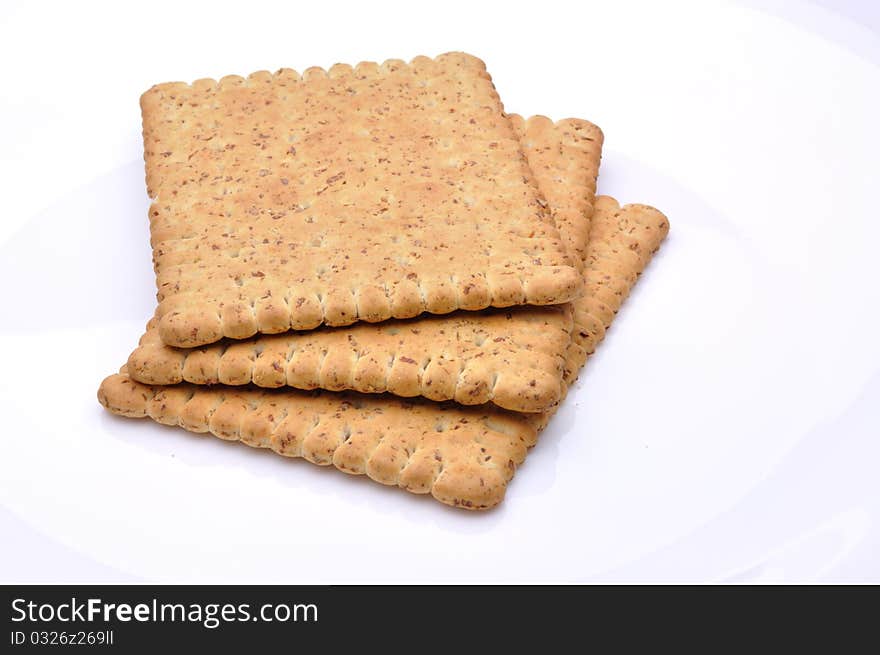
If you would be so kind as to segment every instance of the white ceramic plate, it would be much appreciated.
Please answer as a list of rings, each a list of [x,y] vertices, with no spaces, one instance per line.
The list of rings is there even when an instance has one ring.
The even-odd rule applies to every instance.
[[[0,56],[21,62],[0,91],[5,215],[0,233],[0,279],[4,280],[0,348],[4,433],[0,443],[1,581],[335,582],[478,581],[880,581],[880,496],[876,474],[880,386],[880,296],[877,289],[880,48],[876,34],[815,6],[778,2],[771,14],[743,5],[694,3],[675,16],[664,6],[563,6],[504,12],[504,29],[493,29],[500,17],[474,3],[447,7],[422,25],[401,6],[384,11],[314,7],[274,19],[230,50],[219,34],[249,31],[259,6],[216,9],[211,29],[200,29],[203,16],[174,4],[175,24],[160,23],[172,10],[158,8],[130,23],[110,10],[70,33],[64,4],[50,26],[22,4],[1,15]],[[671,218],[672,232],[564,405],[515,477],[500,509],[475,515],[358,478],[176,429],[109,416],[94,400],[99,380],[123,363],[154,306],[136,97],[150,82],[273,68],[441,52],[457,47],[484,57],[508,109],[519,112],[583,116],[602,125],[607,139],[599,191],[661,208]],[[38,51],[28,39],[44,29],[53,52]],[[344,13],[349,20],[330,24],[328,11]]]

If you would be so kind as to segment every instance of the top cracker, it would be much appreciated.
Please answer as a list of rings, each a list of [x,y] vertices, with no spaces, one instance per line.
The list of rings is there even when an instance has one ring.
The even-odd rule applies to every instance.
[[[191,347],[231,338],[393,318],[524,304],[558,304],[578,296],[582,279],[570,262],[482,60],[465,54],[451,53],[432,58],[334,66],[327,71],[310,67],[302,76],[291,70],[238,77],[156,85],[141,97],[152,244],[157,278],[160,338],[170,346]]]

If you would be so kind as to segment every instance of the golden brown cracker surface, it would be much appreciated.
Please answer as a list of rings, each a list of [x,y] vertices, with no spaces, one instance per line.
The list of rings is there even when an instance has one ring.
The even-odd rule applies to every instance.
[[[526,304],[543,305],[564,303],[581,293],[581,280],[567,253],[482,60],[459,52],[432,58],[418,57],[408,64],[400,61],[307,69],[302,76],[291,70],[193,82],[158,84],[141,98],[148,192],[153,201],[149,213],[157,284],[159,336],[168,346],[191,347],[232,338],[398,318]]]

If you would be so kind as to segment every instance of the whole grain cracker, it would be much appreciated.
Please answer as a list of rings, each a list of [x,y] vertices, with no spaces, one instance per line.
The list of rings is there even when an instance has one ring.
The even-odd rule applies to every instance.
[[[368,475],[371,479],[416,493],[428,493],[445,504],[468,509],[487,509],[502,501],[507,484],[553,413],[521,414],[489,405],[470,407],[347,392],[339,393],[205,387],[196,385],[152,386],[132,381],[124,370],[105,379],[98,392],[99,401],[110,411],[128,417],[149,417],[159,422],[267,448],[285,456],[302,457],[316,464],[331,465],[344,472]],[[667,233],[670,224],[662,213],[645,205],[628,205],[622,208],[610,197],[598,197],[595,203],[590,242],[587,247],[584,275],[595,289],[603,292],[603,301],[587,295],[574,301],[576,327],[568,354],[564,382],[572,384],[584,362],[603,336],[618,308]]]
[[[128,360],[128,374],[139,383],[164,385],[181,383],[242,385],[251,383],[266,388],[289,386],[301,389],[351,390],[367,393],[388,392],[401,397],[423,396],[436,401],[452,400],[472,406],[489,402],[520,412],[540,412],[557,404],[562,392],[562,373],[572,327],[571,306],[567,304],[545,307],[516,307],[505,310],[463,311],[443,317],[431,316],[373,324],[362,323],[342,329],[323,328],[311,331],[269,335],[233,342],[227,340],[196,349],[180,349],[164,345],[154,320]],[[572,258],[582,266],[601,152],[602,134],[598,127],[584,120],[568,119],[556,122],[539,115],[526,120],[513,114],[510,118],[548,206]]]
[[[534,116],[526,120],[512,113],[510,118],[539,187],[545,197],[566,249],[575,265],[581,268],[590,234],[590,222],[604,137],[599,127],[585,120],[570,118],[554,122],[543,116]]]
[[[301,76],[293,70],[193,82],[160,84],[147,91],[141,99],[148,192],[153,200],[149,213],[157,283],[159,335],[168,346],[191,347],[233,338],[396,318],[526,304],[541,305],[565,303],[581,292],[581,278],[571,264],[482,60],[462,53],[449,53],[433,59],[418,57],[408,64],[399,60],[308,70]]]
[[[298,389],[353,390],[365,393],[390,393],[402,397],[422,396],[436,401],[453,400],[469,406],[488,402],[519,411],[541,411],[559,402],[563,366],[573,324],[571,304],[567,304],[550,307],[524,307],[476,312],[460,312],[446,317],[413,319],[280,335],[268,335],[239,342],[227,340],[198,349],[176,349],[162,343],[154,320],[127,361],[130,377],[146,384],[176,384],[184,381],[196,384],[254,385],[265,388],[293,387]]]

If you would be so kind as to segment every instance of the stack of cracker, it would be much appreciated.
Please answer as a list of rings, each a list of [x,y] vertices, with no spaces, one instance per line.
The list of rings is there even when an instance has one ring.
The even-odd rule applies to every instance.
[[[141,98],[151,240],[159,304],[138,346],[118,373],[103,380],[98,400],[114,414],[141,417],[327,465],[467,509],[487,509],[501,502],[508,484],[668,231],[668,220],[656,209],[595,196],[603,135],[597,126],[578,118],[559,121],[506,114],[482,60],[452,52],[438,57],[295,71],[156,85]]]

